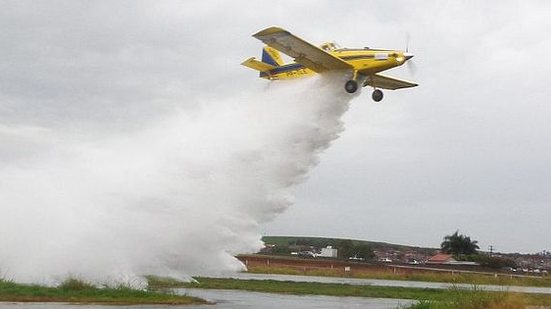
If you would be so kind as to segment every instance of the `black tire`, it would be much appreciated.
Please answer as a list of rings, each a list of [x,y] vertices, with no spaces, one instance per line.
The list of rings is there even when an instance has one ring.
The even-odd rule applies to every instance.
[[[349,93],[355,93],[357,91],[358,87],[358,83],[354,80],[350,80],[345,83],[345,90]]]
[[[381,90],[377,89],[373,91],[372,95],[372,99],[376,102],[380,102],[383,98],[383,92]]]

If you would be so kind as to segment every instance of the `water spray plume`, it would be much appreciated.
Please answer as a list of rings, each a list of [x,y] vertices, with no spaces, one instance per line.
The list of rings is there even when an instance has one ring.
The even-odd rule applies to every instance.
[[[344,130],[340,118],[348,108],[351,96],[342,90],[343,76],[334,75],[274,84],[268,89],[217,101],[206,102],[199,111],[181,110],[140,130],[115,134],[94,132],[99,138],[79,140],[54,127],[37,127],[18,125],[0,127],[0,137],[18,141],[10,148],[0,149],[2,157],[11,158],[0,162],[0,275],[21,282],[57,283],[71,275],[97,283],[119,282],[143,284],[143,275],[152,274],[186,279],[190,275],[208,275],[243,269],[243,265],[232,256],[239,253],[255,252],[262,247],[258,224],[271,220],[293,203],[292,186],[305,180],[308,171],[318,163],[319,155]]]

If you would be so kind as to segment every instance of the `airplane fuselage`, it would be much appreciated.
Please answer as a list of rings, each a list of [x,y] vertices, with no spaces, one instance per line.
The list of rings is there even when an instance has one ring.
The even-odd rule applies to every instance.
[[[375,49],[349,49],[345,48],[328,51],[327,52],[336,57],[339,58],[353,66],[354,70],[360,72],[364,75],[371,75],[395,67],[402,65],[405,61],[407,57],[405,56],[403,51]],[[317,73],[299,63],[292,62],[261,73],[259,77],[272,80],[300,78]]]

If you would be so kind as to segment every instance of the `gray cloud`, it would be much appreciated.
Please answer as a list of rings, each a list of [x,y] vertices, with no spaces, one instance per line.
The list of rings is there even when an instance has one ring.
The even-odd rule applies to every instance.
[[[135,130],[177,109],[192,111],[200,108],[202,103],[246,92],[266,82],[257,79],[256,74],[238,65],[246,56],[259,56],[261,44],[249,36],[267,25],[278,24],[314,43],[335,40],[346,46],[404,48],[406,32],[411,34],[410,49],[416,54],[417,74],[413,77],[402,67],[388,74],[414,79],[420,83],[419,88],[387,93],[383,104],[372,105],[367,92],[355,100],[345,119],[347,129],[322,157],[320,165],[297,191],[297,204],[264,228],[267,233],[333,235],[436,246],[445,234],[460,229],[485,245],[490,244],[507,251],[535,251],[550,247],[549,207],[551,187],[551,173],[548,163],[551,150],[551,129],[547,117],[551,111],[547,78],[551,65],[546,59],[551,50],[551,43],[548,37],[550,4],[544,1],[523,2],[517,1],[471,3],[452,1],[353,1],[346,4],[314,1],[301,2],[279,1],[270,3],[177,1],[169,2],[114,2],[57,1],[42,3],[28,1],[3,1],[0,16],[0,124],[3,161],[43,148],[39,141],[26,140],[17,155],[8,151],[18,140],[9,129],[15,126],[34,132],[48,128],[43,134],[51,137],[49,130],[76,138],[91,138],[88,132]]]

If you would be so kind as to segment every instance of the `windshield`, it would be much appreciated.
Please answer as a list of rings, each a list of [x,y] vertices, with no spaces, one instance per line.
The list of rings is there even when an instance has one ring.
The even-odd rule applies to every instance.
[[[326,42],[321,45],[320,48],[326,51],[330,51],[335,50],[340,48],[340,46],[335,42]]]

